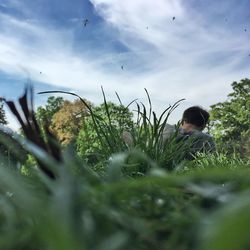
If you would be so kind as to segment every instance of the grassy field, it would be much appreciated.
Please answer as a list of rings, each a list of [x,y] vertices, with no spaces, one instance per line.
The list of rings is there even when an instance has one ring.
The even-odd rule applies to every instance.
[[[160,249],[186,250],[190,249],[213,250],[241,250],[250,249],[250,235],[249,231],[250,219],[250,162],[236,157],[229,158],[222,154],[204,155],[200,154],[192,161],[182,161],[183,147],[172,139],[164,144],[160,138],[161,129],[177,103],[158,118],[144,107],[138,109],[138,118],[131,132],[133,139],[133,147],[129,146],[118,136],[121,130],[113,127],[112,123],[101,120],[92,113],[92,117],[103,149],[102,161],[94,164],[89,164],[76,154],[73,147],[61,148],[48,133],[46,139],[38,136],[32,112],[28,112],[26,117],[30,124],[25,127],[30,137],[13,134],[0,130],[0,142],[8,148],[10,154],[2,154],[0,172],[0,249],[22,249],[98,250],[143,250]],[[27,159],[24,155],[26,151],[29,155]]]

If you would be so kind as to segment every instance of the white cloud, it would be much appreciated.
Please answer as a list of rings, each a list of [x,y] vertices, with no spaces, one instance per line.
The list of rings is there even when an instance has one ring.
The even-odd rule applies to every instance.
[[[108,32],[116,34],[115,38],[127,47],[129,52],[121,55],[116,53],[93,56],[91,52],[76,51],[74,47],[74,34],[72,30],[63,30],[51,26],[45,27],[37,21],[22,20],[6,15],[0,14],[0,26],[4,29],[0,36],[0,66],[3,71],[25,77],[29,76],[32,80],[54,84],[58,90],[62,86],[78,90],[81,95],[97,103],[101,97],[100,86],[104,86],[107,96],[113,99],[116,90],[127,103],[132,99],[145,97],[144,88],[148,89],[157,110],[162,110],[170,103],[182,98],[188,99],[171,119],[177,120],[184,107],[189,105],[198,104],[208,107],[218,101],[225,99],[227,94],[230,90],[230,82],[249,76],[245,67],[238,67],[243,63],[243,59],[249,54],[250,47],[246,36],[240,37],[233,35],[231,31],[220,25],[216,26],[212,21],[205,18],[202,13],[198,13],[184,5],[185,1],[177,0],[128,0],[124,1],[110,0],[91,0],[97,12],[109,26]],[[124,70],[119,69],[122,62]],[[73,23],[78,20],[72,19]]]
[[[97,11],[103,18],[119,31],[119,39],[131,50],[139,55],[148,49],[150,51],[144,59],[144,63],[149,65],[151,72],[138,76],[138,80],[143,83],[145,87],[149,88],[154,98],[163,101],[167,99],[171,101],[184,97],[191,103],[201,104],[207,107],[211,104],[223,99],[230,90],[230,83],[234,80],[249,76],[245,66],[240,68],[240,66],[246,58],[250,49],[247,36],[243,36],[239,37],[231,31],[233,29],[227,29],[221,24],[214,24],[212,15],[209,19],[201,14],[187,7],[186,2],[181,0],[146,0],[136,1],[130,0],[126,1],[106,0],[91,0]]]

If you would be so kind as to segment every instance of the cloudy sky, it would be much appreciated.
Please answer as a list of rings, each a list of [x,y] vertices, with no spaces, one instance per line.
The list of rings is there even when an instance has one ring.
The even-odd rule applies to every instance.
[[[170,104],[182,98],[186,99],[174,113],[170,121],[175,123],[185,108],[191,105],[200,105],[206,108],[219,101],[223,101],[231,90],[230,83],[250,76],[250,0],[128,0],[124,1],[112,0],[0,0],[0,96],[10,99],[15,99],[22,94],[24,85],[28,80],[34,84],[36,94],[40,90],[70,90],[95,103],[100,103],[102,97],[100,88],[103,86],[109,100],[116,101],[115,91],[117,91],[125,104],[136,98],[145,102],[144,87],[149,91],[155,110],[159,113]],[[48,96],[35,95],[36,99],[36,106],[44,104]],[[12,117],[8,114],[8,119],[12,128],[17,128]],[[84,19],[89,19],[85,27]]]

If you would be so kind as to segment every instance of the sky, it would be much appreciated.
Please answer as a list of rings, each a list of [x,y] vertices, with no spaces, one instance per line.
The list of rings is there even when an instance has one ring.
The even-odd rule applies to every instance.
[[[35,90],[35,106],[45,105],[48,95],[38,95],[37,92],[48,90],[64,90],[76,93],[96,104],[102,103],[101,85],[103,86],[107,99],[118,103],[115,92],[117,92],[125,105],[135,98],[146,104],[146,96],[144,88],[148,90],[155,111],[159,114],[170,105],[183,98],[186,98],[170,117],[170,124],[179,120],[184,109],[192,105],[199,105],[207,109],[213,104],[226,100],[227,94],[231,92],[231,82],[250,77],[250,0],[128,0],[124,1],[110,0],[0,0],[0,96],[8,99],[15,100],[22,95],[26,83],[31,81]],[[13,130],[19,126],[6,108],[9,125]],[[84,25],[86,18],[88,22]]]

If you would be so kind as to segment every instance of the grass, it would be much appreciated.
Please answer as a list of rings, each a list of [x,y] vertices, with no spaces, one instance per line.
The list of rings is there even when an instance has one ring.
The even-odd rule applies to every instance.
[[[192,162],[181,161],[178,151],[178,146],[173,139],[167,144],[163,144],[161,140],[162,124],[168,121],[163,116],[158,119],[152,111],[147,112],[145,106],[138,107],[138,119],[131,129],[134,146],[129,148],[121,141],[124,151],[118,150],[106,141],[111,140],[115,143],[117,138],[100,137],[105,147],[110,146],[104,153],[106,158],[104,172],[101,174],[85,163],[70,147],[61,152],[61,160],[56,159],[51,152],[26,139],[15,134],[9,137],[3,130],[0,134],[0,143],[10,147],[16,158],[20,161],[24,150],[37,160],[37,167],[29,168],[29,174],[25,174],[20,168],[15,168],[17,162],[7,163],[1,156],[0,179],[0,249],[17,249],[90,250],[139,250],[160,249],[186,250],[190,249],[213,250],[249,249],[250,245],[249,236],[250,215],[249,210],[250,172],[249,163],[237,158],[229,159],[222,155],[200,155]],[[96,123],[95,127],[101,134],[111,129],[104,126],[112,126],[109,122],[104,125],[103,120],[92,114]],[[50,178],[39,164],[52,172],[56,178]],[[112,137],[118,130],[107,134]]]

